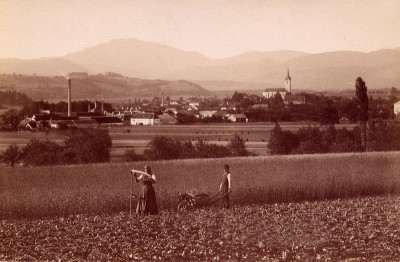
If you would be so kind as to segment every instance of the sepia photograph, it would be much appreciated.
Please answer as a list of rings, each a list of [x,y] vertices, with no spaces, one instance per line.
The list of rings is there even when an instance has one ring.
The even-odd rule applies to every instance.
[[[0,261],[357,261],[400,261],[400,1],[395,0],[36,0],[0,0]]]

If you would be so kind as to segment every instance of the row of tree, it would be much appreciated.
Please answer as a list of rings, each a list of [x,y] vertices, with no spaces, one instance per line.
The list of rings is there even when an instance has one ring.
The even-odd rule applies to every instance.
[[[169,160],[176,159],[199,158],[218,158],[225,157],[248,156],[252,154],[245,149],[245,142],[241,139],[239,135],[235,134],[226,147],[224,145],[210,144],[203,140],[199,139],[194,143],[189,140],[183,140],[175,138],[170,138],[163,136],[156,136],[149,144],[149,148],[144,151],[143,155],[138,154],[137,155],[133,149],[125,152],[125,161],[157,160]]]
[[[0,161],[12,166],[18,163],[37,166],[42,165],[51,165],[80,164],[106,162],[110,161],[110,151],[112,143],[111,138],[107,130],[97,129],[71,129],[65,132],[64,146],[51,141],[35,139],[30,140],[27,145],[21,148],[15,145],[10,145],[0,156]],[[155,137],[149,144],[149,148],[144,151],[143,155],[136,154],[134,149],[125,151],[125,160],[128,161],[185,159],[186,158],[213,158],[243,156],[248,156],[252,154],[246,150],[244,141],[236,133],[227,146],[213,144],[209,144],[205,141],[200,139],[194,143],[188,140],[183,140],[161,136]]]
[[[354,101],[355,116],[360,123],[352,131],[345,128],[337,131],[333,125],[321,130],[319,127],[312,127],[302,128],[295,133],[281,129],[278,122],[273,130],[268,146],[271,154],[295,154],[318,153],[343,152],[387,151],[400,150],[400,126],[398,122],[375,117],[371,122],[370,118],[369,99],[367,93],[367,88],[366,84],[361,77],[357,77],[355,85],[356,95]]]
[[[65,132],[66,137],[64,141],[64,145],[60,145],[52,141],[47,140],[31,139],[26,146],[20,148],[14,144],[9,146],[0,156],[1,161],[11,166],[21,162],[25,165],[32,165],[36,166],[41,165],[83,164],[89,163],[108,162],[110,159],[110,151],[112,143],[108,130],[94,129],[72,129]]]
[[[310,126],[299,129],[296,133],[288,130],[282,130],[278,123],[276,124],[271,135],[268,146],[269,152],[274,155],[295,154],[337,153],[350,152],[364,152],[363,135],[361,128],[357,126],[351,130],[345,128],[337,129],[332,125],[326,126],[321,128],[314,126]],[[367,151],[391,151],[400,150],[400,125],[392,121],[379,121],[370,123],[369,127],[366,133],[366,139]]]

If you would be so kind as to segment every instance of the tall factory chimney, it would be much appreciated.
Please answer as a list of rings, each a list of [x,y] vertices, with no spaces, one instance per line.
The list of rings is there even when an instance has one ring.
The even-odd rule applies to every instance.
[[[164,91],[163,93],[164,87],[162,87],[162,94],[161,107],[164,107]]]
[[[102,94],[102,99],[101,110],[104,115],[104,106],[103,93]]]
[[[68,79],[69,84],[68,91],[68,117],[71,117],[71,79]]]

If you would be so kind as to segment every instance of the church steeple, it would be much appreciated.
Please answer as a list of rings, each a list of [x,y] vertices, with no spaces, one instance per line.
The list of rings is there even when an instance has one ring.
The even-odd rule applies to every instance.
[[[290,74],[289,73],[289,69],[287,69],[287,75],[285,79],[286,80],[291,80]]]
[[[285,87],[287,91],[291,93],[291,78],[289,73],[289,69],[287,69],[287,75],[285,79]]]

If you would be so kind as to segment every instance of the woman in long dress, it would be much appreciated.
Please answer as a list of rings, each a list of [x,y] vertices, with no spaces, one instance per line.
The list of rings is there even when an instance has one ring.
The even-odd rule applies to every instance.
[[[158,213],[158,209],[157,207],[155,191],[153,185],[156,181],[156,177],[155,174],[152,174],[150,166],[145,166],[145,172],[141,173],[138,178],[136,173],[132,170],[135,176],[136,182],[142,181],[143,183],[139,197],[138,204],[137,203],[136,213],[140,215],[153,215]]]

